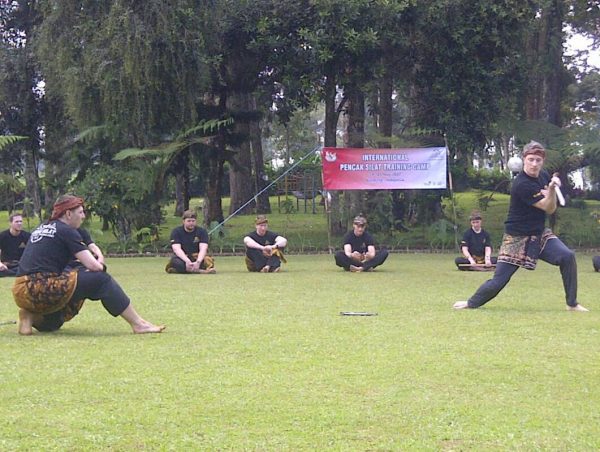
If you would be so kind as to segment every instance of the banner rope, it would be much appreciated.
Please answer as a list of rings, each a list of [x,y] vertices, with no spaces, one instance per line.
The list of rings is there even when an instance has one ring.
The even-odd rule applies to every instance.
[[[311,155],[316,153],[322,146],[317,146],[310,151],[296,162],[288,169],[278,177],[272,182],[260,191],[254,195],[246,202],[226,218],[207,233],[210,235],[219,229],[228,221],[236,215],[247,206],[252,202],[256,200],[260,195],[266,191],[284,177],[306,159]]]
[[[451,170],[450,157],[450,151],[449,147],[446,133],[444,133],[444,140],[447,152],[447,163],[448,179],[450,194],[452,208],[453,214],[453,226],[454,232],[455,248],[457,249],[459,248],[458,237],[458,227],[456,207],[454,192],[453,187],[453,182]]]

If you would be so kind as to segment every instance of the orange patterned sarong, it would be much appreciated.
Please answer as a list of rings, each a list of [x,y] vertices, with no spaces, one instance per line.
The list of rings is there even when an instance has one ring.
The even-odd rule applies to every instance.
[[[77,270],[60,274],[41,272],[17,277],[12,290],[14,299],[17,306],[30,312],[42,314],[48,314],[56,312],[66,307],[75,290],[77,282]]]

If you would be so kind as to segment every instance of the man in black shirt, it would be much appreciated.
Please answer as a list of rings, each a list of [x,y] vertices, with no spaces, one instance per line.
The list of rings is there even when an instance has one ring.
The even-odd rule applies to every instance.
[[[243,241],[246,247],[246,264],[249,271],[266,273],[273,272],[279,272],[282,259],[285,263],[282,252],[287,244],[287,239],[274,232],[268,230],[268,221],[265,215],[257,215],[255,222],[255,230],[244,237]]]
[[[358,272],[369,271],[384,263],[388,256],[388,251],[383,249],[376,253],[373,237],[366,231],[367,221],[363,215],[357,215],[353,221],[353,230],[348,232],[344,238],[344,250],[335,253],[335,264],[347,271]]]
[[[106,310],[113,316],[120,316],[129,323],[134,333],[161,333],[165,326],[157,326],[143,319],[135,310],[128,297],[119,285],[106,271],[106,266],[98,261],[86,247],[78,230],[85,217],[82,199],[71,195],[65,195],[60,197],[54,205],[50,220],[34,230],[22,256],[13,289],[13,297],[19,309],[19,320],[18,333],[24,335],[31,335],[34,327],[40,331],[56,331],[65,323],[77,315],[85,299],[100,300]],[[74,257],[82,263],[82,268],[69,268],[68,264]]]
[[[460,246],[464,257],[459,257],[454,260],[459,270],[482,270],[493,269],[496,263],[497,259],[491,256],[492,248],[490,235],[482,228],[482,219],[481,214],[477,211],[473,211],[470,216],[471,227],[464,234]]]
[[[523,169],[514,180],[512,185],[509,210],[496,268],[493,278],[484,283],[469,300],[456,302],[453,307],[457,309],[474,308],[480,307],[495,297],[506,285],[517,270],[521,267],[531,270],[535,269],[538,258],[555,266],[559,266],[564,286],[567,310],[584,312],[589,311],[577,302],[577,268],[575,255],[549,228],[545,228],[546,214],[553,214],[557,207],[556,187],[560,187],[561,182],[557,175],[551,177],[543,168],[546,152],[542,144],[532,141],[523,148]]]
[[[196,213],[190,210],[186,210],[182,216],[182,225],[174,229],[171,234],[171,246],[175,255],[170,260],[165,269],[167,273],[189,273],[206,274],[215,273],[214,261],[211,257],[207,255],[208,247],[208,234],[206,230],[198,226]]]
[[[1,232],[0,233],[0,277],[7,276],[15,276],[17,271],[18,265],[30,235],[30,233],[22,230],[23,224],[23,218],[21,214],[12,214],[9,218],[10,228]]]

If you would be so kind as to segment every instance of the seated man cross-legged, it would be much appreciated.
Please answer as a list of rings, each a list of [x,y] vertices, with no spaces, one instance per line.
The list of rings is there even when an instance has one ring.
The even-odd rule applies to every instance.
[[[281,261],[286,262],[282,252],[287,245],[287,239],[274,232],[268,230],[268,221],[265,215],[257,215],[255,222],[255,226],[256,230],[244,237],[244,243],[246,247],[246,265],[249,271],[266,273],[279,272],[281,267]]]
[[[361,215],[357,215],[353,221],[353,230],[348,232],[344,238],[344,250],[335,253],[335,264],[347,271],[358,272],[369,271],[384,263],[388,256],[388,251],[383,249],[378,252],[375,251],[374,240],[372,236],[366,231],[367,219]]]
[[[471,227],[464,233],[460,246],[464,257],[459,257],[454,260],[459,270],[493,270],[497,262],[497,258],[491,256],[492,250],[491,239],[489,233],[482,228],[482,217],[478,211],[473,211],[470,216]]]
[[[171,246],[175,256],[172,257],[165,269],[167,273],[191,273],[208,274],[215,273],[214,262],[213,258],[207,255],[208,247],[208,234],[206,230],[196,225],[196,213],[190,210],[186,210],[182,216],[182,226],[176,227],[171,234]]]

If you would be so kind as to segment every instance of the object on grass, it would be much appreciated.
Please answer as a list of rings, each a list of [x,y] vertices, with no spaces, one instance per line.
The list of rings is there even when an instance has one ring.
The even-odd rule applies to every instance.
[[[16,320],[10,320],[8,321],[0,321],[0,326],[8,325],[12,325],[17,323]]]
[[[346,312],[340,312],[340,315],[345,316],[377,316],[378,314],[379,313],[364,312],[360,312],[348,311]]]

